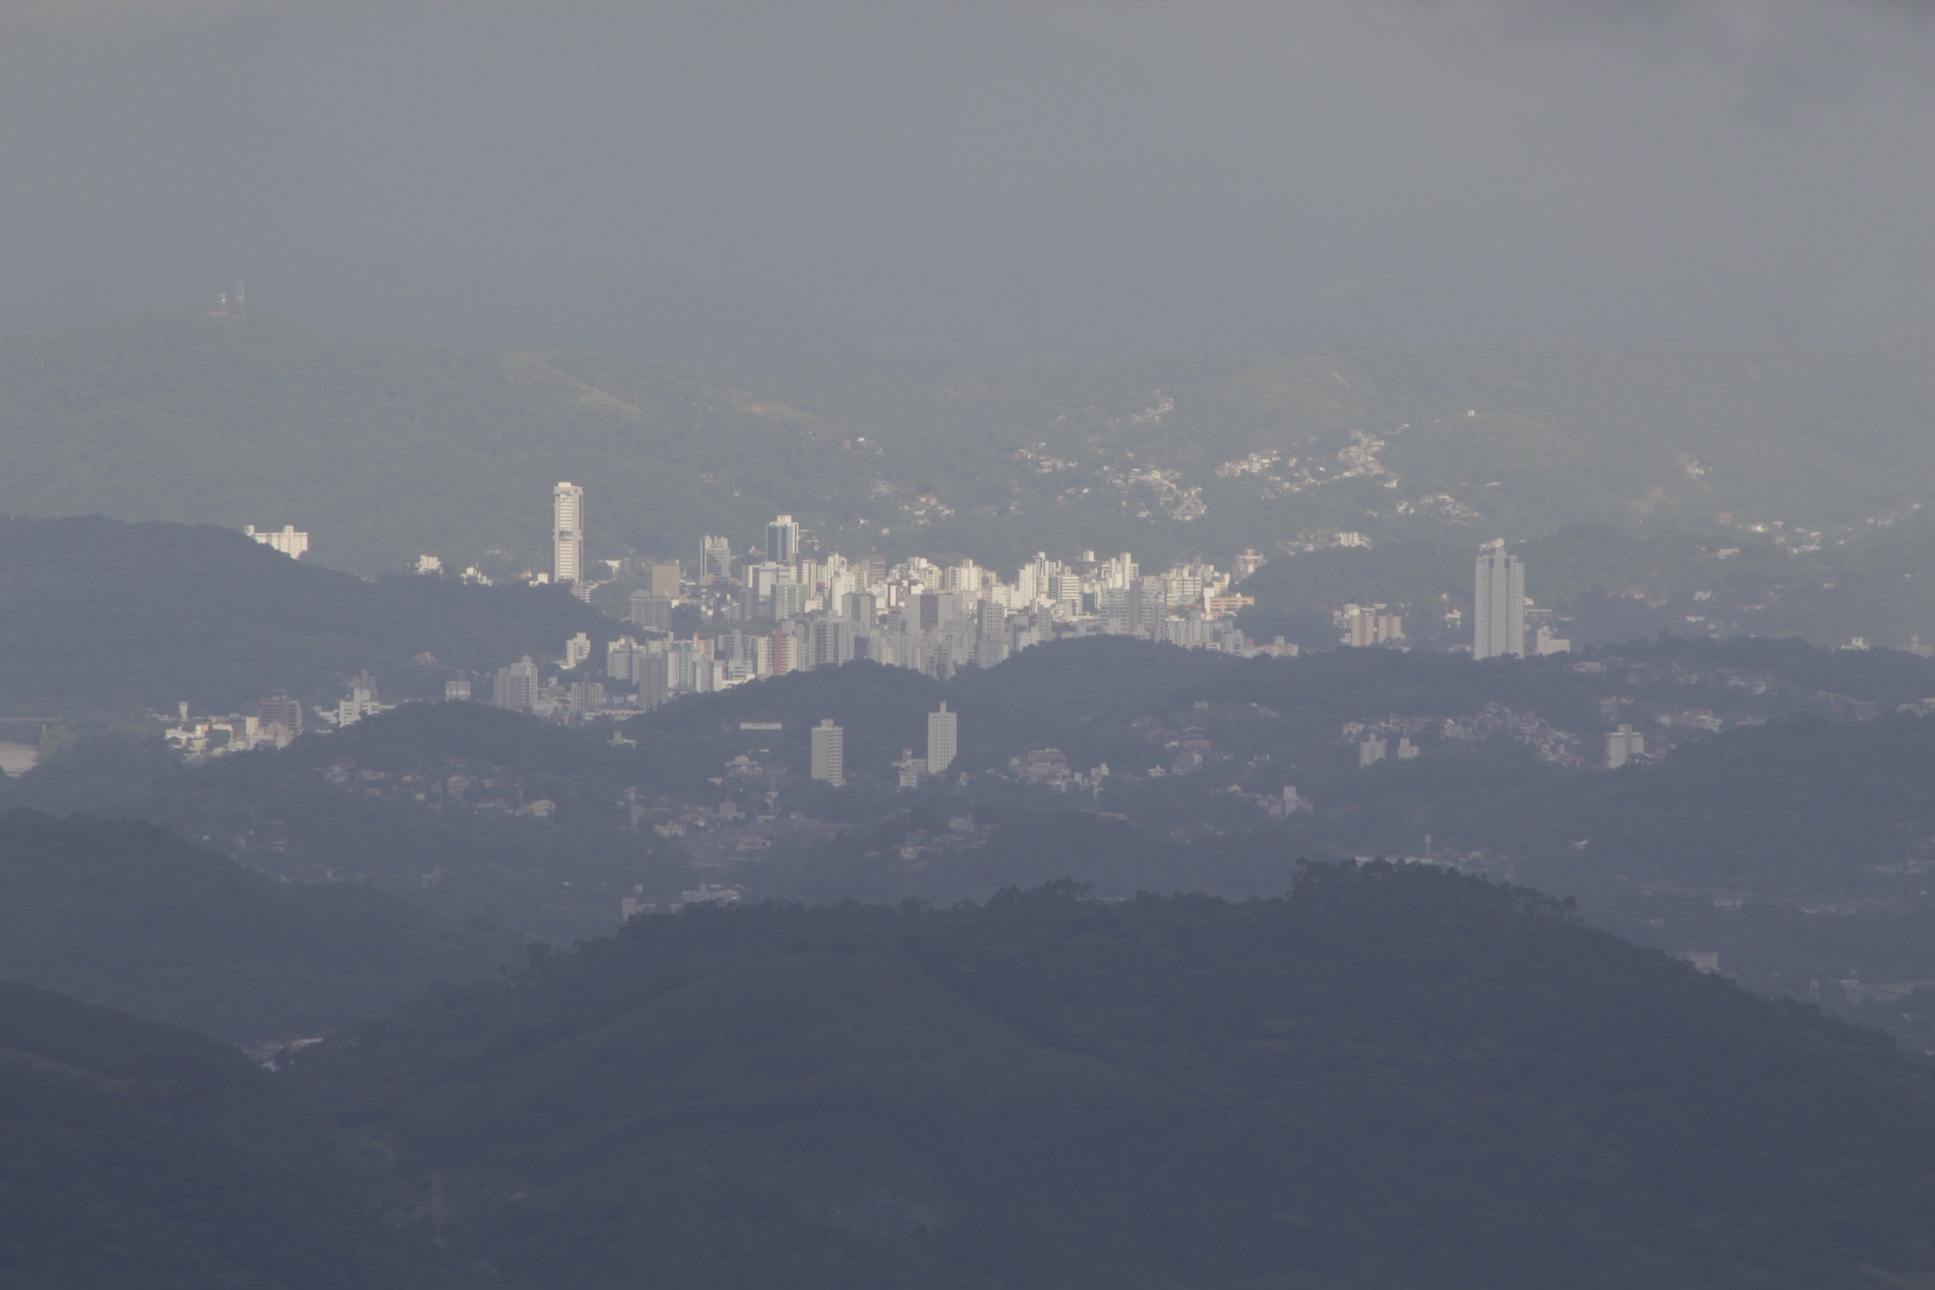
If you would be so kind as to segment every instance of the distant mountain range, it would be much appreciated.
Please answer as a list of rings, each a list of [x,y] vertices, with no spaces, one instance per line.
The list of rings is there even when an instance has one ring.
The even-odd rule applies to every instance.
[[[724,532],[744,551],[775,512],[797,514],[820,544],[853,554],[921,551],[1009,563],[1037,550],[1130,549],[1152,561],[1198,553],[1222,562],[1244,545],[1275,553],[1357,531],[1374,541],[1532,539],[1569,522],[1793,535],[1794,545],[1856,533],[1921,503],[1935,480],[1935,346],[1910,340],[1849,353],[1619,352],[1562,347],[1453,351],[1352,350],[1282,359],[1257,355],[913,376],[854,371],[751,381],[717,369],[565,350],[463,355],[421,344],[329,335],[274,317],[167,313],[66,332],[0,338],[0,510],[39,516],[77,513],[309,530],[316,561],[368,573],[401,568],[419,552],[513,569],[547,560],[548,491],[559,478],[586,483],[592,555],[612,558],[634,550],[690,558],[702,533]]]

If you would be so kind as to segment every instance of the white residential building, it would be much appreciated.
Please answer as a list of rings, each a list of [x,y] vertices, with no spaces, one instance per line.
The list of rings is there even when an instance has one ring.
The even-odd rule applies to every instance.
[[[554,488],[554,557],[553,580],[560,583],[581,581],[584,575],[584,489],[563,480]]]
[[[1519,559],[1505,553],[1503,539],[1496,539],[1476,558],[1473,657],[1479,659],[1507,656],[1523,657],[1525,649],[1525,605],[1523,564]]]
[[[927,729],[926,770],[934,775],[945,771],[957,755],[958,714],[949,710],[943,701],[938,710],[927,715]]]
[[[1625,724],[1620,724],[1617,729],[1607,734],[1605,764],[1607,769],[1616,769],[1633,759],[1643,755],[1645,751],[1644,734]]]
[[[811,731],[811,778],[839,787],[844,785],[844,730],[829,718],[824,718]]]

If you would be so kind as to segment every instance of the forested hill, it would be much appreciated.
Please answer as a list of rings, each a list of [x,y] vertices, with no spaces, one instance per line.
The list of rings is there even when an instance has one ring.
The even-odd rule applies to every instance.
[[[1935,367],[1928,341],[1903,341],[1852,353],[1622,353],[1557,346],[1465,351],[1344,350],[1293,357],[1255,355],[965,371],[917,378],[866,370],[753,380],[698,365],[549,350],[466,356],[421,344],[329,335],[272,316],[213,317],[187,310],[65,332],[0,338],[0,511],[301,527],[313,533],[318,561],[365,572],[394,570],[421,551],[470,561],[495,548],[526,564],[545,558],[549,488],[560,478],[588,482],[591,554],[691,553],[700,533],[727,533],[747,547],[774,512],[796,513],[815,537],[850,554],[922,552],[1006,564],[1035,552],[1132,549],[1146,561],[1278,549],[1310,532],[1362,531],[1378,541],[1535,537],[1577,520],[1637,527],[1726,523],[1851,528],[1923,501],[1935,476],[1935,442],[1927,433]]]
[[[453,1284],[429,1273],[407,1239],[381,1224],[379,1208],[393,1201],[379,1176],[359,1165],[338,1134],[295,1102],[273,1077],[214,1041],[12,982],[0,982],[0,1195],[5,1197],[4,1237],[0,1239],[0,1283],[21,1287],[86,1287],[90,1290],[345,1290],[349,1287],[410,1287]]]
[[[1426,868],[1307,868],[1288,898],[1231,904],[1195,896],[1098,904],[1070,885],[1002,894],[983,907],[765,906],[643,920],[567,955],[540,955],[512,981],[445,992],[304,1054],[291,1080],[446,1180],[455,1203],[444,1232],[457,1253],[554,1289],[629,1285],[1283,1287],[1858,1287],[1935,1271],[1935,1205],[1924,1180],[1935,1142],[1935,1080],[1887,1042],[1585,929],[1553,900]]]
[[[50,816],[18,807],[0,816],[0,977],[23,980],[235,1041],[310,1037],[382,1011],[442,981],[479,979],[523,958],[520,938],[482,923],[459,929],[394,896],[356,884],[286,885],[144,824]]]
[[[306,703],[334,702],[346,678],[368,668],[389,697],[440,695],[447,669],[494,669],[524,654],[556,656],[577,630],[608,640],[621,626],[557,588],[468,586],[436,577],[400,576],[373,581],[290,559],[238,533],[206,525],[126,524],[97,517],[35,521],[0,519],[0,715],[136,712],[185,700],[201,711],[249,707],[273,689],[286,689]]]

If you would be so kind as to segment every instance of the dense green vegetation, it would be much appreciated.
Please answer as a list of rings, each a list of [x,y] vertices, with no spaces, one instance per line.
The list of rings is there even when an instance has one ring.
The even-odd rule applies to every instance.
[[[568,955],[541,953],[511,982],[447,990],[299,1058],[295,1085],[447,1180],[453,1248],[532,1285],[596,1288],[662,1278],[683,1285],[901,1286],[1871,1286],[1866,1265],[1914,1275],[1935,1269],[1935,1220],[1922,1179],[1935,1139],[1935,1082],[1885,1041],[1588,931],[1558,902],[1431,869],[1305,868],[1289,898],[1229,904],[1197,896],[1098,904],[1070,885],[1002,894],[983,907],[773,906],[644,920]]]
[[[0,702],[0,714],[62,715],[134,712],[189,701],[197,711],[247,709],[276,688],[309,703],[334,703],[346,678],[368,668],[386,692],[397,697],[439,694],[449,669],[492,670],[523,655],[556,656],[577,630],[608,641],[621,627],[557,588],[467,586],[437,578],[398,576],[373,582],[285,557],[239,534],[212,527],[77,518],[35,522],[0,519]]]
[[[4,1240],[0,1240],[0,1283],[12,1287],[88,1287],[92,1290],[348,1290],[352,1287],[449,1285],[398,1234],[379,1225],[378,1206],[400,1200],[330,1127],[293,1100],[278,1080],[214,1041],[16,983],[0,982],[0,1195],[5,1203]]]
[[[233,1040],[288,1039],[333,1030],[415,996],[437,980],[475,980],[523,958],[517,937],[482,924],[462,929],[442,925],[434,914],[356,884],[291,885],[277,882],[144,824],[52,817],[18,807],[0,816],[0,974]]]

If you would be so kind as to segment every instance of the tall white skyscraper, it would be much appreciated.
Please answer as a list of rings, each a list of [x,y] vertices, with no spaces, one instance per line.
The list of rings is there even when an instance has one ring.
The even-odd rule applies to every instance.
[[[957,751],[957,713],[948,711],[946,703],[942,702],[938,710],[927,715],[927,742],[926,769],[933,774],[943,773],[954,759]]]
[[[781,514],[766,526],[766,555],[769,562],[787,564],[795,563],[799,556],[799,526],[790,514]]]
[[[553,578],[557,583],[577,582],[583,577],[584,559],[583,488],[564,480],[554,488],[554,563]]]
[[[844,730],[829,718],[824,718],[811,731],[811,778],[839,787],[844,785]]]
[[[1506,656],[1523,657],[1525,642],[1525,603],[1522,561],[1505,553],[1503,539],[1495,539],[1476,557],[1473,658],[1478,659]]]

